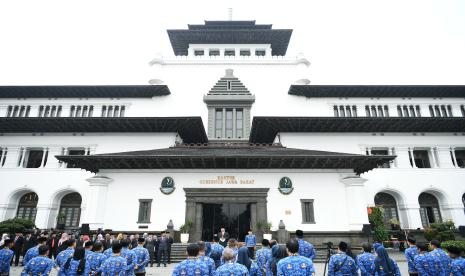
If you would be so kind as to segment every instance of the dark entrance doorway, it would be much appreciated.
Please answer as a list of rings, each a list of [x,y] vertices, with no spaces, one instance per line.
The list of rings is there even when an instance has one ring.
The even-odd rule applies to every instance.
[[[203,203],[202,229],[202,239],[205,241],[212,241],[214,234],[219,232],[221,227],[224,227],[229,234],[231,238],[235,238],[241,241],[243,241],[247,232],[250,228],[251,222],[251,203],[225,203],[221,204]]]

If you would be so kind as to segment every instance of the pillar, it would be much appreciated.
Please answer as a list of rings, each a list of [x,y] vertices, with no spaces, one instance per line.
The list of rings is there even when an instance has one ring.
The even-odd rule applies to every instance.
[[[87,182],[89,182],[89,190],[87,199],[86,210],[84,218],[82,219],[82,223],[88,223],[91,230],[96,230],[99,228],[104,228],[104,220],[106,205],[106,199],[108,188],[109,183],[113,181],[113,179],[103,176],[97,175],[87,179]]]
[[[8,151],[5,158],[4,168],[14,168],[18,167],[18,159],[20,158],[21,148],[16,146],[8,146],[7,151],[8,149]]]
[[[444,205],[441,205],[441,213],[443,220],[447,220],[450,219],[454,222],[456,226],[465,225],[465,220],[463,203],[459,202],[455,203],[452,203]]]
[[[410,161],[409,148],[407,147],[397,147],[395,148],[397,157],[396,160],[397,168],[412,168]]]
[[[411,161],[411,165],[413,168],[417,168],[416,164],[415,163],[414,152],[413,154],[414,148],[411,147],[407,150],[409,150],[409,157]]]
[[[439,146],[441,147],[437,147],[438,161],[440,169],[441,168],[452,168],[454,167],[452,161],[450,150],[450,147],[444,146]]]
[[[408,204],[398,205],[399,211],[400,213],[404,212],[406,216],[407,220],[407,224],[402,226],[409,229],[413,229],[422,228],[422,224],[420,214],[420,207],[418,203],[411,203],[413,204]]]
[[[436,157],[436,149],[435,147],[431,147],[430,149],[431,161],[431,167],[433,168],[437,168],[438,166],[437,158]]]
[[[45,163],[45,168],[56,168],[60,167],[60,163],[59,160],[54,157],[57,155],[61,155],[62,153],[62,147],[49,147],[48,150],[48,159],[46,165]]]
[[[367,180],[358,176],[348,176],[339,180],[345,185],[346,193],[346,209],[348,217],[349,230],[362,230],[363,224],[368,224],[367,206],[366,204],[364,192],[364,184]]]

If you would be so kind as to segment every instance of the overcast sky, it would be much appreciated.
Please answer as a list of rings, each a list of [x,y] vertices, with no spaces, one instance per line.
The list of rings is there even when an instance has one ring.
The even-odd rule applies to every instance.
[[[282,1],[204,0],[176,1],[97,1],[1,0],[0,5],[0,85],[65,84],[146,84],[152,76],[148,62],[158,53],[173,55],[166,30],[172,28],[186,28],[188,24],[201,23],[205,20],[227,19],[227,8],[233,7],[233,20],[255,20],[260,24],[272,23],[274,28],[292,28],[293,32],[287,54],[291,56],[303,51],[312,64],[309,78],[313,84],[465,84],[465,0],[411,1],[346,0],[342,1]]]

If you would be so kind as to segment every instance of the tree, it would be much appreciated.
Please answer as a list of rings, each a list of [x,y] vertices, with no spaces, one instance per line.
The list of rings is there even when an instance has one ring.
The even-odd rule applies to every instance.
[[[385,241],[389,239],[389,235],[385,227],[384,222],[384,213],[382,208],[378,207],[370,207],[368,211],[369,215],[369,219],[370,223],[374,226],[374,236],[375,240],[380,242]]]

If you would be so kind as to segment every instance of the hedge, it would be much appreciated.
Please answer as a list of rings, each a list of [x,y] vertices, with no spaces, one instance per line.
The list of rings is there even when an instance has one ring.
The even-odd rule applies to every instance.
[[[0,222],[0,232],[1,234],[5,233],[12,234],[19,232],[24,232],[28,230],[32,230],[35,226],[35,225],[32,221],[23,219],[13,218],[15,219],[11,219]]]
[[[450,241],[441,242],[441,247],[445,249],[452,247],[457,248],[461,250],[463,256],[465,253],[465,241],[448,240]]]

